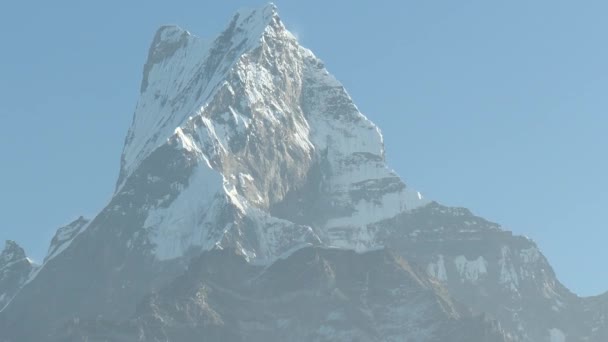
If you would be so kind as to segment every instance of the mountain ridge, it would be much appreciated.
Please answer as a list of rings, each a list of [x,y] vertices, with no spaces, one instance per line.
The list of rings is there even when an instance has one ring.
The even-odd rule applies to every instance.
[[[85,321],[101,317],[127,323],[135,307],[147,295],[161,293],[188,270],[189,261],[201,254],[233,249],[249,264],[273,267],[302,250],[308,251],[325,246],[370,253],[386,245],[403,258],[420,266],[422,282],[436,282],[435,295],[443,291],[478,314],[488,313],[498,320],[507,337],[526,342],[565,337],[600,341],[604,337],[602,300],[580,303],[556,278],[550,266],[533,242],[516,236],[462,208],[450,208],[422,199],[418,192],[410,189],[386,164],[381,131],[359,111],[342,85],[326,70],[322,62],[298,43],[281,22],[274,5],[257,10],[239,12],[216,39],[208,43],[174,26],[161,26],[154,38],[143,74],[142,93],[125,144],[116,192],[108,205],[91,221],[81,218],[57,232],[43,266],[15,297],[15,301],[0,314],[0,331],[11,331],[7,338],[34,342],[67,322]],[[30,324],[19,321],[24,315],[31,316],[41,332],[32,331]],[[568,322],[568,310],[587,318],[581,322]],[[536,327],[529,321],[541,315],[547,317]],[[346,278],[359,279],[360,273],[347,273]],[[526,301],[527,296],[542,298],[537,302]]]

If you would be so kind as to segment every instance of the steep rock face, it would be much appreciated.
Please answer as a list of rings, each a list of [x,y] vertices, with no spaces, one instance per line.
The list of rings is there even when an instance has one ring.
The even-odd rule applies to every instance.
[[[470,307],[474,313],[486,313],[499,320],[503,328],[519,341],[552,341],[563,335],[567,341],[601,341],[590,337],[593,329],[591,312],[601,312],[600,308],[586,309],[582,300],[573,294],[558,281],[551,267],[534,242],[526,238],[513,235],[496,224],[475,216],[470,211],[460,208],[450,208],[433,203],[425,207],[402,214],[377,226],[381,243],[396,251],[413,262],[425,268],[428,275],[433,277],[445,286],[454,298]]]
[[[47,255],[44,260],[42,265],[36,265],[27,257],[25,252],[15,241],[7,241],[4,249],[0,255],[0,312],[7,306],[23,287],[36,277],[41,268],[50,260],[67,248],[72,241],[86,226],[89,221],[81,217],[71,223],[58,229],[50,244]]]
[[[47,262],[54,257],[59,254],[69,246],[77,235],[82,232],[90,221],[81,216],[77,219],[66,226],[59,228],[51,241],[47,255],[44,261]]]
[[[0,255],[0,311],[8,304],[21,288],[28,279],[35,267],[27,257],[24,250],[19,245],[13,241],[6,241],[5,246]]]
[[[582,316],[586,318],[586,323],[585,336],[587,336],[589,341],[604,341],[608,340],[608,293],[605,293],[599,296],[596,296],[583,299]]]
[[[424,274],[417,273],[408,263],[383,249],[362,254],[339,249],[304,248],[266,268],[249,265],[244,257],[227,250],[205,253],[194,261],[186,274],[158,293],[147,297],[140,305],[135,316],[121,324],[110,322],[74,322],[66,327],[60,340],[71,341],[194,341],[205,335],[205,341],[435,341],[489,342],[507,340],[496,326],[457,308],[439,287]]]
[[[25,285],[7,308],[0,313],[0,336],[9,341],[44,341],[50,333],[69,320],[80,318],[109,317],[128,317],[134,309],[135,304],[144,294],[152,292],[182,273],[186,263],[180,260],[158,262],[151,253],[152,248],[143,224],[146,219],[145,207],[156,203],[161,199],[176,195],[180,187],[175,184],[187,184],[187,176],[192,168],[187,158],[174,152],[172,147],[168,146],[158,150],[142,164],[141,169],[125,184],[123,192],[115,196],[105,208],[78,234],[74,236],[67,248],[47,260],[33,279]],[[218,208],[218,216],[230,217],[230,211]],[[149,183],[150,177],[157,177],[163,181]]]

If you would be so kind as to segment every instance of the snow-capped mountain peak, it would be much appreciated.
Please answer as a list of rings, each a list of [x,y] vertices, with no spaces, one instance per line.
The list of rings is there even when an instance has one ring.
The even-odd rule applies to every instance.
[[[148,54],[148,59],[144,67],[141,89],[142,97],[136,109],[133,122],[125,143],[117,188],[121,187],[126,177],[153,151],[161,145],[174,133],[174,129],[182,124],[208,102],[240,56],[259,46],[265,34],[280,31],[288,34],[279,18],[276,8],[272,3],[262,8],[251,10],[241,10],[235,15],[222,33],[209,42],[191,34],[177,26],[169,25],[160,27],[155,35]]]
[[[515,235],[463,208],[450,208],[425,200],[386,165],[383,138],[377,126],[361,113],[340,82],[331,75],[320,60],[288,31],[272,4],[259,9],[239,11],[219,36],[207,41],[176,26],[161,26],[153,39],[143,73],[141,93],[124,146],[120,174],[112,200],[91,221],[81,218],[57,231],[41,268],[34,268],[21,248],[11,241],[0,255],[0,341],[128,340],[165,341],[189,333],[193,339],[270,341],[286,339],[348,341],[356,340],[477,341],[607,341],[608,333],[606,296],[581,300],[560,284],[550,266],[532,241]]]
[[[149,208],[145,224],[160,260],[181,257],[187,250],[195,246],[207,249],[230,242],[240,244],[244,254],[253,259],[271,259],[300,244],[323,242],[330,245],[364,250],[376,246],[368,225],[427,203],[418,192],[410,190],[385,163],[383,139],[378,128],[360,112],[342,86],[324,67],[322,62],[310,51],[302,47],[282,23],[275,6],[271,4],[260,9],[239,11],[220,35],[209,43],[175,26],[162,26],[155,35],[144,70],[141,96],[126,140],[117,192],[125,191],[124,187],[153,155],[164,149],[182,156],[188,174],[173,187],[179,187],[175,198],[159,200]],[[314,191],[325,201],[294,212],[294,205]],[[263,232],[251,226],[268,226],[269,221],[281,229]],[[240,238],[243,234],[257,236],[254,242]],[[148,175],[147,182],[157,182],[158,176]]]

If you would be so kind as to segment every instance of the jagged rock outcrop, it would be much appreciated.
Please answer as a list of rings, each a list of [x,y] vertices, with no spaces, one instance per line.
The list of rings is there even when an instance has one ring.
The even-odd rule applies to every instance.
[[[474,215],[469,210],[462,208],[449,208],[434,202],[424,207],[401,214],[376,226],[381,243],[414,263],[424,267],[427,273],[444,285],[455,300],[464,303],[476,313],[486,313],[500,322],[503,329],[518,341],[561,341],[562,335],[565,341],[602,341],[591,334],[602,324],[594,324],[590,311],[585,302],[598,302],[594,300],[582,299],[572,293],[559,282],[552,268],[533,241],[521,236],[516,236],[496,224]]]
[[[77,219],[66,226],[59,228],[51,241],[47,255],[44,261],[46,262],[53,258],[67,248],[72,242],[77,235],[85,229],[87,225],[90,221],[81,216]]]
[[[21,288],[28,279],[35,268],[35,265],[28,259],[24,250],[15,242],[10,240],[5,242],[5,246],[0,255],[0,311],[8,304]]]

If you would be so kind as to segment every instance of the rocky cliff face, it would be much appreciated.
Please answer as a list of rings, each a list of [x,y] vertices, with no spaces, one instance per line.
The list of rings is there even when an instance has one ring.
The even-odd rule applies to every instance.
[[[208,340],[381,341],[603,341],[606,335],[604,298],[579,299],[562,286],[535,244],[465,210],[432,203],[410,188],[385,164],[383,141],[378,128],[359,111],[346,91],[312,52],[302,47],[285,27],[273,5],[237,13],[220,35],[207,41],[171,25],[157,31],[144,68],[141,95],[125,142],[119,178],[112,201],[92,220],[79,219],[58,231],[42,266],[34,271],[23,264],[27,278],[12,275],[5,285],[0,272],[0,296],[7,292],[12,300],[0,313],[0,341],[188,341],[205,336]]]
[[[381,242],[409,260],[425,268],[428,275],[436,279],[447,288],[455,300],[465,303],[476,313],[487,313],[499,320],[503,328],[519,341],[561,341],[561,336],[568,341],[587,341],[593,329],[589,325],[590,319],[582,299],[574,295],[559,282],[551,267],[534,242],[524,237],[513,235],[496,224],[475,216],[468,210],[461,208],[449,208],[433,202],[423,208],[404,213],[377,226]]]
[[[87,338],[91,341],[196,341],[203,335],[206,341],[451,341],[475,342],[508,341],[496,324],[481,317],[475,317],[452,302],[439,286],[422,274],[418,274],[407,262],[384,249],[360,254],[348,250],[305,247],[267,267],[255,266],[247,262],[244,256],[229,250],[207,252],[193,261],[187,272],[161,291],[145,298],[132,318],[120,324],[105,321],[71,322],[59,340],[81,341]]]
[[[5,246],[0,255],[0,310],[2,310],[13,298],[29,278],[35,267],[32,263],[26,256],[25,252],[15,241],[6,241]]]

